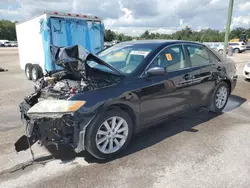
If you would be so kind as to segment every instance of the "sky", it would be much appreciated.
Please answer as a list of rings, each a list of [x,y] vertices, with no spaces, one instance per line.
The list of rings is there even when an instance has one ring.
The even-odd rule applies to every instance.
[[[94,15],[102,18],[107,29],[111,29],[119,32],[133,36],[138,36],[146,30],[151,32],[172,33],[185,27],[188,26],[194,30],[198,30],[208,28],[223,30],[226,24],[229,0],[101,0],[22,0],[0,0],[0,19],[7,19],[13,21],[21,21],[37,14],[39,14],[45,11],[54,11],[70,13],[87,14]],[[250,0],[234,0],[234,6],[232,22],[232,28],[241,27],[250,28]]]

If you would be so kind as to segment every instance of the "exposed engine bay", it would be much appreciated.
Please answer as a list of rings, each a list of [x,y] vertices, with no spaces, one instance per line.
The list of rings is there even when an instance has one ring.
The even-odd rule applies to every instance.
[[[87,79],[82,78],[80,79],[74,78],[73,79],[71,74],[66,72],[67,71],[60,71],[50,75],[46,75],[42,78],[35,82],[34,89],[38,96],[37,97],[41,99],[67,99],[73,95],[79,92],[81,92],[93,90],[108,86],[108,85],[112,85],[112,84],[115,80],[111,79],[111,77],[108,77],[101,74],[102,73],[95,72],[95,76],[91,76],[91,77]]]
[[[83,144],[84,140],[83,132],[86,126],[93,118],[93,114],[88,116],[83,116],[76,111],[87,101],[71,101],[70,98],[78,93],[94,90],[110,86],[119,80],[119,76],[91,68],[86,63],[86,61],[91,60],[100,61],[97,57],[89,53],[84,49],[78,46],[72,46],[74,47],[62,48],[52,47],[53,58],[58,66],[62,67],[64,69],[56,71],[49,72],[35,82],[34,87],[35,92],[24,98],[24,101],[20,105],[21,118],[26,127],[26,135],[24,135],[14,144],[17,152],[28,149],[34,143],[39,140],[42,145],[56,144],[69,144],[78,152],[82,151],[84,148]]]

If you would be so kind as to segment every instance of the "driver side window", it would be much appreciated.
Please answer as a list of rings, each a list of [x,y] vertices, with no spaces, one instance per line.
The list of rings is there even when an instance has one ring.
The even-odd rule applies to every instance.
[[[161,67],[166,68],[167,71],[173,71],[182,69],[187,67],[186,63],[185,62],[185,58],[183,50],[182,45],[176,45],[168,47],[158,54],[153,61],[150,66],[150,68],[155,67]]]

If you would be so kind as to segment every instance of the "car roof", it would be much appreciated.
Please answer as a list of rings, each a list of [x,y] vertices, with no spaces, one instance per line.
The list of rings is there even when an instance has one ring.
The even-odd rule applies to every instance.
[[[204,45],[201,43],[193,41],[177,40],[160,40],[156,39],[158,40],[142,40],[130,41],[119,43],[119,45],[144,45],[142,44],[147,45],[151,45],[155,46],[168,45],[173,44],[184,43],[197,44]]]

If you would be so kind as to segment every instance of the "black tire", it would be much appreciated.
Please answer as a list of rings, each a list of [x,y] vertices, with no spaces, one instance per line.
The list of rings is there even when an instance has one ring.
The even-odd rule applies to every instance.
[[[42,71],[39,65],[35,64],[34,63],[31,71],[31,78],[33,81],[37,81],[40,77],[41,79],[42,73]]]
[[[218,50],[219,54],[223,55],[223,50],[219,50],[219,52]]]
[[[110,110],[109,110],[100,115],[96,117],[93,121],[88,127],[86,132],[85,141],[85,147],[88,152],[93,156],[98,159],[102,160],[106,160],[111,159],[115,157],[125,149],[128,145],[130,141],[133,134],[133,125],[132,121],[130,117],[127,113],[123,111],[118,108],[116,109],[117,108]],[[116,151],[112,153],[108,154],[105,153],[100,151],[97,146],[96,139],[98,129],[100,128],[103,122],[114,116],[117,116],[123,118],[126,122],[128,126],[128,133],[126,141],[124,143],[121,148]]]
[[[229,87],[228,84],[223,81],[221,82],[217,85],[215,90],[212,96],[212,99],[211,99],[209,108],[211,112],[219,113],[222,112],[222,111],[225,107],[228,101],[229,95],[230,95],[229,91]],[[224,87],[225,87],[227,92],[227,95],[225,99],[225,104],[224,102],[223,106],[219,107],[218,106],[216,103],[216,100],[218,96],[217,95],[220,89],[220,88]]]
[[[240,49],[236,48],[232,51],[235,53],[240,53]]]
[[[25,65],[25,74],[27,79],[30,80],[32,79],[31,74],[31,73],[33,66],[33,65],[29,63]]]

